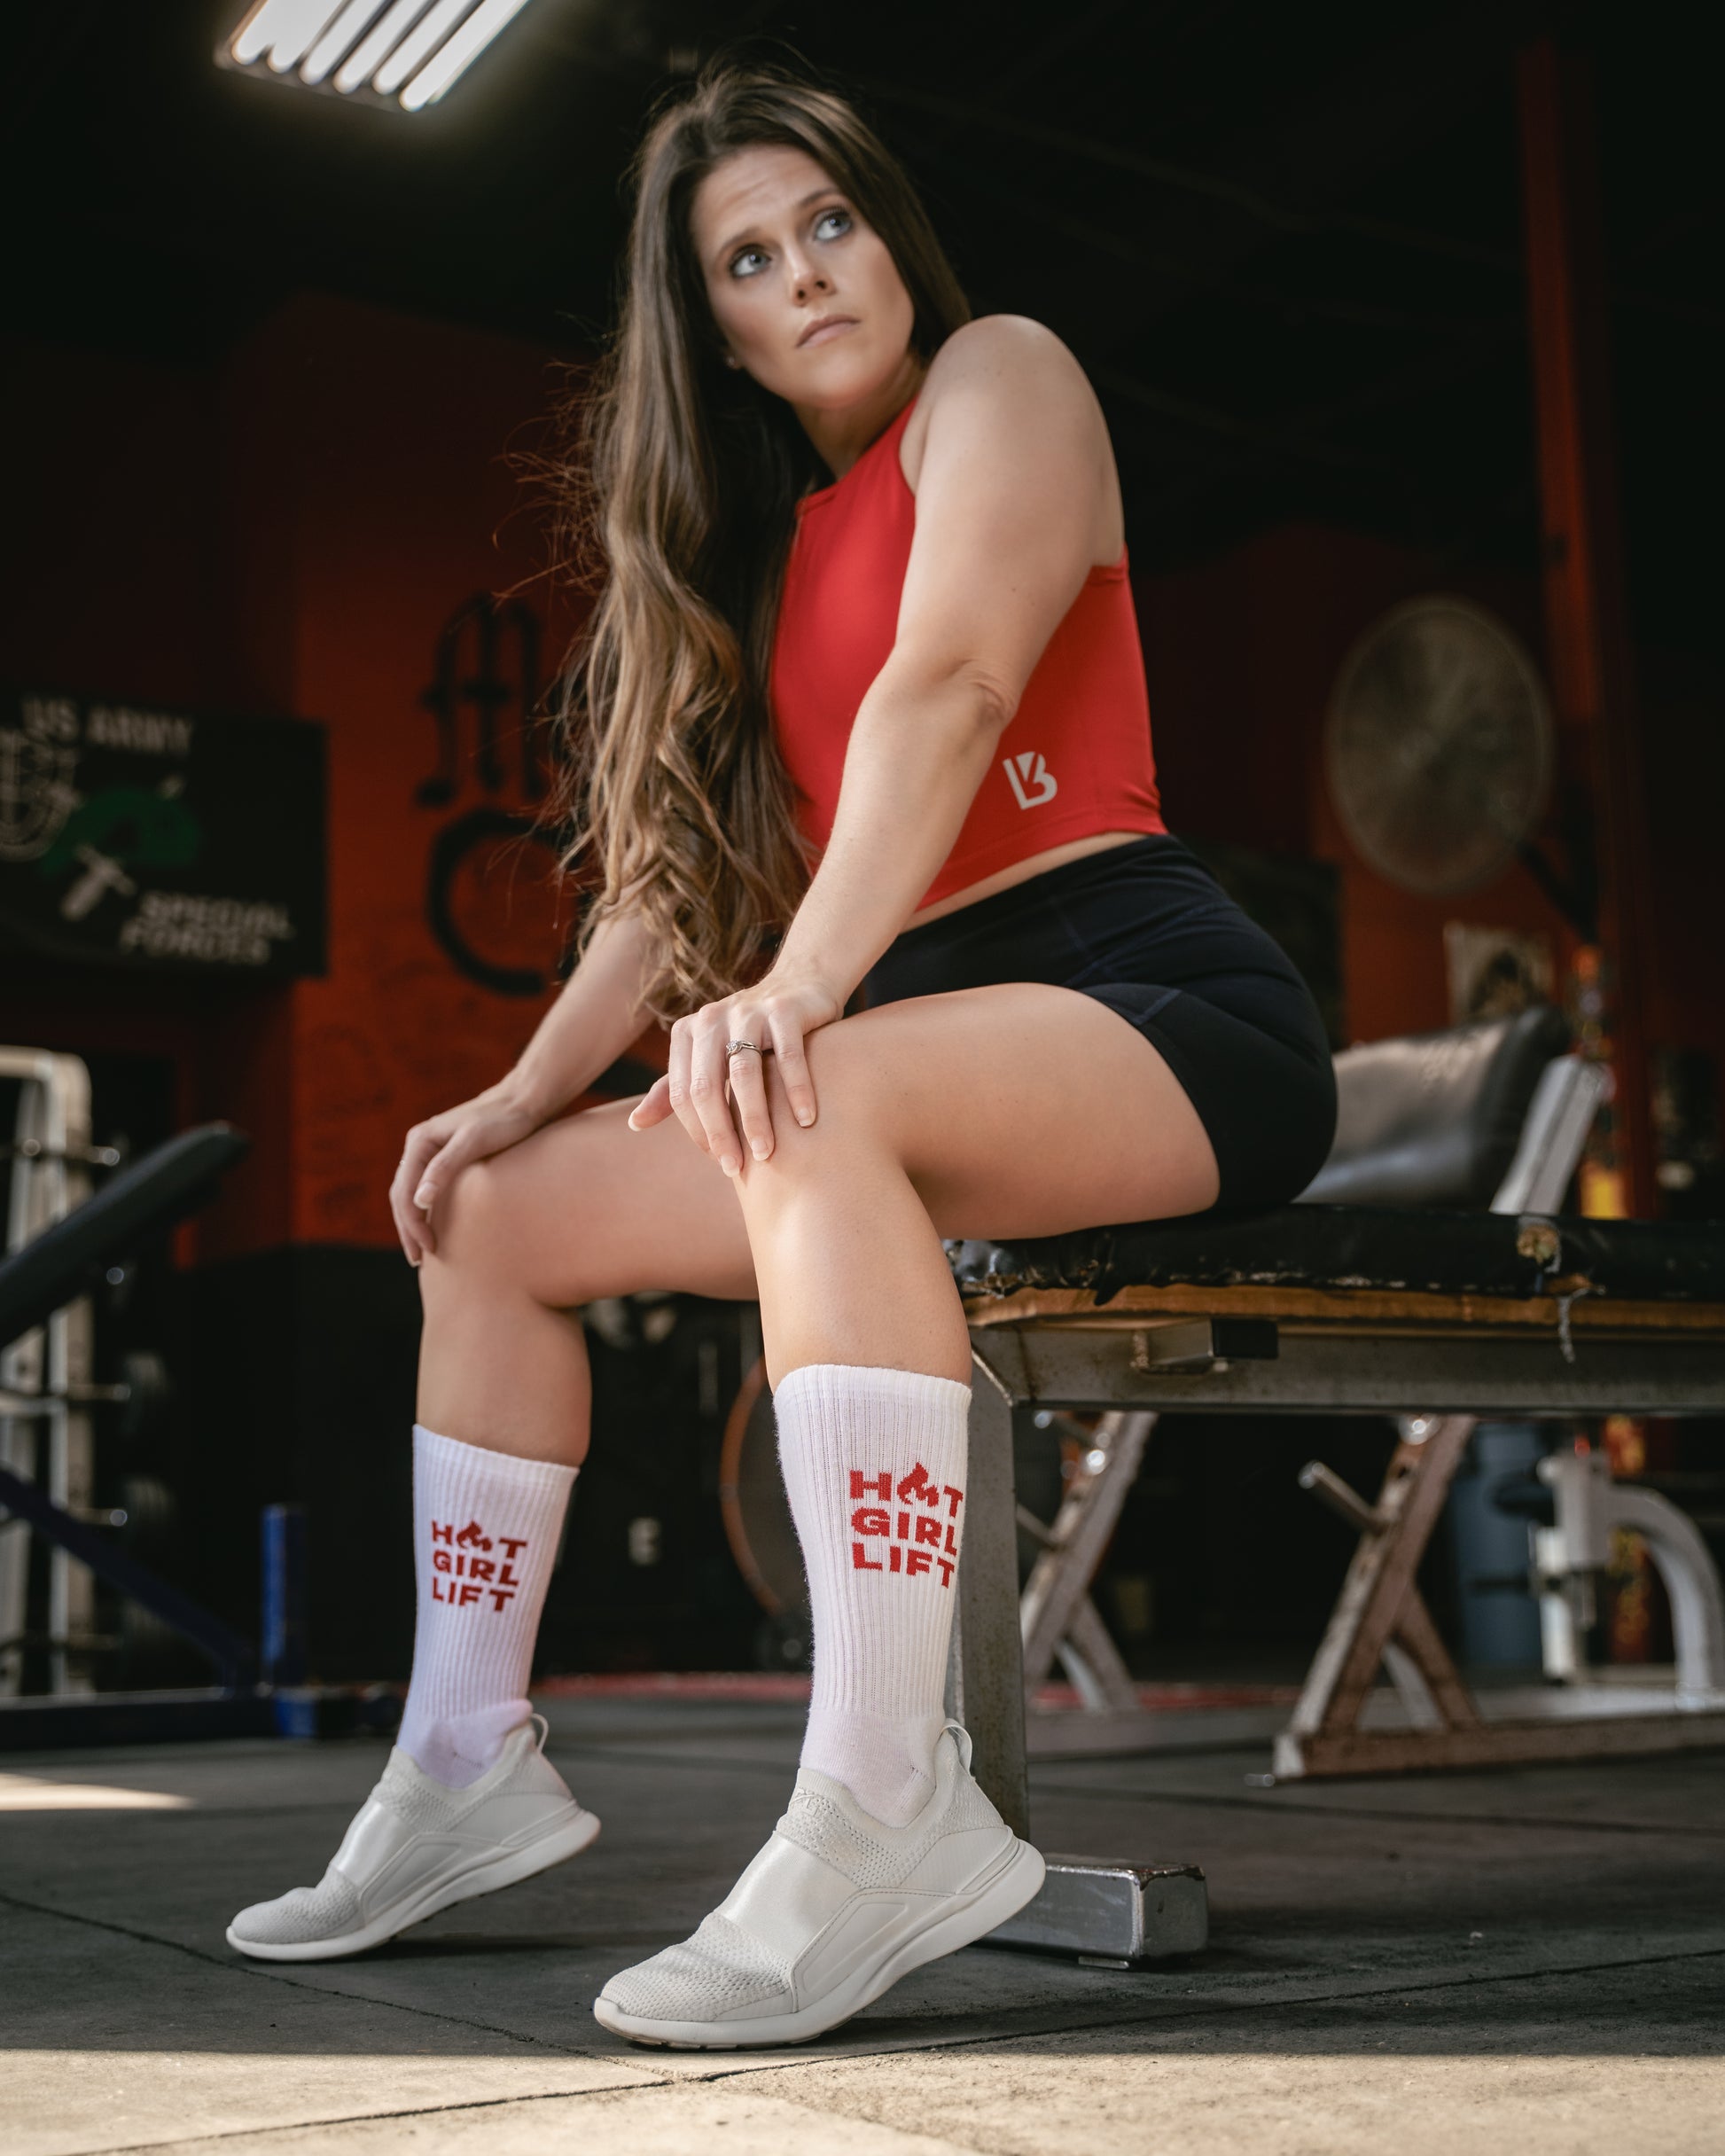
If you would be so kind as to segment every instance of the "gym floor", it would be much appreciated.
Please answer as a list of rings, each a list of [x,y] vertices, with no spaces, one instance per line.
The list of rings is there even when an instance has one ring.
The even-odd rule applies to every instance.
[[[1212,1883],[1213,1945],[1194,1965],[1121,1973],[975,1948],[910,1979],[831,2040],[782,2054],[652,2053],[608,2038],[587,2010],[606,1973],[691,1929],[765,1836],[786,1793],[801,1709],[791,1704],[554,1699],[550,1752],[607,1827],[592,1852],[541,1879],[435,1918],[394,1946],[353,1962],[266,1968],[231,1955],[222,1929],[238,1905],[316,1877],[383,1762],[380,1746],[246,1743],[8,1755],[0,1764],[0,2042],[8,2156],[123,2150],[522,2152],[640,2156],[935,2156],[935,2152],[1252,2156],[1511,2150],[1520,2156],[1717,2155],[1725,2140],[1725,1754],[1533,1770],[1251,1788],[1268,1754],[1239,1715],[1170,1716],[1167,1748],[1148,1758],[1044,1763],[1034,1771],[1038,1836],[1047,1848],[1201,1863]]]

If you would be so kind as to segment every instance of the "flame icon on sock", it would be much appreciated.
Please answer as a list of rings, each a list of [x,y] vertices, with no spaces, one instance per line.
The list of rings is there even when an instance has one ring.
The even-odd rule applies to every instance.
[[[897,1483],[897,1496],[901,1501],[917,1500],[931,1507],[938,1505],[940,1498],[940,1485],[930,1477],[925,1466],[918,1461],[909,1473]]]

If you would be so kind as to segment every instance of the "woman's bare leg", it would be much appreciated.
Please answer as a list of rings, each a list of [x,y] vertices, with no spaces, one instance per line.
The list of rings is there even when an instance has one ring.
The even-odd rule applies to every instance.
[[[941,1246],[941,1238],[1042,1236],[1098,1224],[1200,1211],[1215,1200],[1219,1181],[1213,1150],[1198,1114],[1159,1053],[1112,1010],[1075,991],[1038,984],[1010,984],[909,1000],[842,1020],[807,1043],[820,1111],[813,1127],[799,1128],[769,1062],[776,1150],[764,1163],[747,1160],[738,1181],[757,1274],[769,1369],[774,1379],[808,1363],[893,1367],[969,1382],[971,1362],[962,1309]]]
[[[781,1082],[772,1078],[776,1150],[739,1179],[757,1271],[784,1472],[808,1574],[816,1648],[816,1681],[802,1763],[848,1787],[874,1818],[902,1826],[932,1798],[942,1724],[948,1622],[966,1505],[970,1348],[941,1236],[1035,1236],[1105,1222],[1194,1211],[1214,1200],[1219,1176],[1205,1128],[1159,1054],[1112,1010],[1067,989],[1024,984],[914,999],[824,1028],[808,1043],[819,1114],[806,1129],[784,1110]]]
[[[1044,1869],[969,1778],[964,1737],[945,1729],[944,1678],[967,1497],[970,1355],[961,1307],[941,1243],[941,1235],[1032,1235],[1208,1206],[1219,1182],[1203,1125],[1159,1053],[1109,1009],[1063,988],[1016,985],[912,1000],[827,1027],[808,1043],[820,1113],[809,1129],[796,1125],[776,1074],[769,1078],[777,1147],[738,1178],[761,1294],[784,1477],[808,1574],[816,1647],[814,1684],[798,1787],[774,1840],[694,1938],[609,1980],[594,2009],[604,2026],[645,2041],[752,2044],[794,2041],[840,2021],[902,1970],[987,1933],[1035,1894]]]
[[[576,1306],[648,1287],[760,1300],[774,1376],[809,1363],[870,1363],[968,1380],[968,1341],[940,1238],[966,1235],[1023,1236],[1202,1209],[1216,1194],[1216,1168],[1203,1126],[1164,1060],[1114,1012],[1077,992],[1034,984],[1011,984],[907,1001],[839,1022],[808,1043],[821,1111],[812,1129],[799,1128],[772,1077],[777,1151],[730,1183],[673,1121],[632,1132],[623,1101],[556,1122],[521,1144],[463,1171],[439,1207],[438,1248],[421,1269],[425,1315],[418,1409],[420,1421],[456,1439],[525,1457],[578,1464],[587,1446],[588,1374]]]
[[[589,1390],[587,1357],[576,1306],[648,1287],[746,1300],[756,1293],[746,1232],[728,1179],[671,1123],[645,1133],[628,1129],[628,1102],[619,1102],[555,1122],[513,1149],[464,1168],[437,1208],[437,1247],[420,1269],[425,1322],[417,1411],[421,1424],[458,1441],[526,1458],[579,1465],[587,1449]]]
[[[464,1168],[438,1202],[436,1250],[421,1269],[425,1318],[414,1460],[414,1545],[418,1597],[413,1671],[397,1745],[382,1780],[321,1884],[241,1910],[228,1932],[230,1944],[261,1959],[319,1959],[363,1950],[447,1903],[558,1863],[586,1846],[598,1828],[538,1750],[526,1696],[534,1643],[570,1485],[588,1438],[588,1369],[575,1305],[652,1285],[745,1298],[754,1291],[746,1238],[733,1191],[675,1126],[651,1135],[628,1131],[626,1103],[564,1120],[505,1152]]]

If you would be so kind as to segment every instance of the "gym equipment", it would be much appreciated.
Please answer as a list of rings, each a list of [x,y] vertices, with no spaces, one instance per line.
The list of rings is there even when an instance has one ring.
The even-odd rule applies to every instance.
[[[1315,1462],[1303,1478],[1361,1532],[1355,1558],[1274,1763],[1278,1777],[1581,1757],[1725,1744],[1719,1578],[1693,1526],[1652,1492],[1615,1490],[1598,1456],[1557,1456],[1544,1464],[1554,1504],[1543,1587],[1572,1609],[1602,1558],[1608,1521],[1634,1521],[1685,1613],[1676,1688],[1570,1685],[1476,1701],[1450,1662],[1414,1585],[1418,1561],[1477,1418],[1715,1413],[1725,1408],[1725,1228],[1555,1216],[1597,1093],[1589,1067],[1550,1052],[1559,1035],[1554,1014],[1535,1012],[1339,1058],[1343,1111],[1336,1152],[1306,1203],[1267,1214],[1126,1225],[1010,1246],[962,1243],[948,1251],[970,1317],[975,1367],[966,1563],[961,1572],[951,1706],[972,1733],[979,1776],[1010,1820],[1026,1831],[1023,1613],[1017,1595],[1011,1460],[1013,1409],[1098,1410],[1110,1416],[1238,1410],[1357,1413],[1399,1418],[1400,1440],[1375,1504]],[[1093,1953],[1142,1920],[1144,1953],[1187,1951],[1189,1912],[1159,1926],[1120,1867],[1066,1857],[1060,1897],[1032,1903],[1005,1934],[1013,1942]],[[1109,1467],[1110,1444],[1088,1493],[1058,1586],[1073,1613],[1126,1485]],[[1113,1714],[1115,1747],[1129,1748],[1127,1716]]]
[[[98,1193],[88,1195],[88,1169],[113,1166],[118,1155],[90,1145],[88,1075],[79,1059],[28,1050],[0,1050],[0,1074],[21,1082],[11,1183],[7,1252],[0,1273],[0,1582],[1,1655],[22,1635],[27,1576],[25,1531],[32,1528],[50,1543],[51,1693],[19,1699],[17,1653],[0,1665],[0,1746],[144,1734],[161,1735],[274,1727],[270,1700],[255,1691],[256,1656],[250,1644],[116,1543],[108,1532],[124,1519],[91,1509],[92,1410],[104,1405],[142,1414],[160,1393],[162,1372],[145,1357],[134,1362],[138,1387],[92,1384],[90,1293],[124,1259],[206,1200],[249,1142],[230,1126],[215,1123],[181,1135],[114,1173]],[[215,1666],[215,1689],[175,1694],[96,1694],[82,1663],[96,1643],[92,1621],[97,1577],[203,1652]],[[46,1431],[46,1475],[37,1475],[37,1431]]]
[[[1339,1198],[1464,1204],[1494,1179],[1512,1132],[1515,1149],[1488,1204],[1498,1214],[1548,1213],[1560,1203],[1578,1165],[1604,1083],[1598,1065],[1572,1055],[1558,1056],[1534,1073],[1541,1048],[1559,1043],[1563,1023],[1555,1011],[1539,1005],[1518,1017],[1413,1040],[1380,1043],[1336,1058],[1342,1111],[1336,1149],[1304,1201]],[[1530,1554],[1542,1609],[1542,1659],[1548,1679],[1573,1683],[1582,1673],[1577,1626],[1592,1622],[1595,1574],[1605,1566],[1610,1522],[1648,1521],[1648,1540],[1674,1600],[1684,1603],[1690,1643],[1712,1630],[1725,1641],[1725,1605],[1711,1557],[1690,1523],[1667,1500],[1651,1492],[1620,1492],[1621,1512],[1607,1499],[1565,1508],[1570,1526],[1535,1528]],[[1411,1725],[1428,1730],[1478,1720],[1409,1578],[1383,1660]],[[1322,1652],[1277,1756],[1281,1772],[1306,1755],[1304,1742],[1349,1727],[1366,1703],[1363,1689],[1325,1689],[1329,1665]],[[1378,1514],[1319,1461],[1303,1469],[1300,1482],[1362,1533],[1362,1552],[1378,1527]],[[1678,1681],[1686,1695],[1725,1688],[1725,1659]],[[1556,1458],[1541,1464],[1542,1485],[1570,1489],[1574,1479]],[[1609,1466],[1601,1455],[1585,1481],[1611,1489]],[[1573,1353],[1565,1316],[1560,1322],[1560,1348]],[[1471,1419],[1456,1465],[1475,1433]]]
[[[1326,719],[1324,749],[1330,795],[1353,846],[1378,872],[1402,888],[1430,895],[1459,893],[1487,881],[1527,848],[1549,792],[1556,761],[1554,722],[1544,685],[1530,656],[1505,623],[1472,601],[1433,594],[1399,605],[1364,633],[1344,660]]]
[[[1146,1728],[1127,1672],[1088,1595],[1159,1410],[1327,1410],[1399,1418],[1401,1439],[1375,1504],[1316,1462],[1300,1478],[1361,1533],[1360,1548],[1274,1765],[1282,1777],[1654,1750],[1725,1741],[1724,1604],[1715,1571],[1691,1523],[1655,1493],[1616,1489],[1600,1455],[1549,1459],[1551,1523],[1535,1528],[1550,1674],[1575,1677],[1574,1634],[1613,1523],[1644,1533],[1683,1618],[1677,1689],[1585,1686],[1475,1703],[1449,1660],[1413,1584],[1418,1561],[1478,1417],[1713,1412],[1725,1405],[1725,1230],[1557,1218],[1602,1090],[1597,1067],[1568,1054],[1560,1015],[1539,1006],[1511,1017],[1352,1050],[1336,1058],[1341,1114],[1331,1158],[1302,1203],[1266,1215],[1214,1216],[1105,1229],[1019,1245],[953,1244],[948,1252],[967,1305],[975,1362],[969,1520],[948,1705],[973,1734],[980,1777],[1010,1820],[1026,1831],[1025,1695],[1058,1657],[1092,1717],[1095,1750],[1129,1750]],[[1121,1938],[1140,1941],[1126,1959],[1192,1950],[1194,1871],[1062,1858],[1046,1892],[1001,1935],[1005,1941],[1114,1958]],[[803,1597],[800,1557],[777,1472],[769,1403],[759,1372],[731,1412],[722,1491],[733,1550],[764,1607],[794,1611]],[[1014,1503],[1011,1412],[1026,1405],[1079,1441],[1075,1467],[1055,1520],[1045,1527]],[[1022,1597],[1016,1593],[1020,1527],[1042,1544]],[[1102,1410],[1093,1428],[1067,1420],[1066,1410]]]
[[[1640,1535],[1667,1590],[1672,1615],[1678,1702],[1700,1707],[1725,1696],[1725,1601],[1710,1553],[1692,1520],[1659,1493],[1615,1484],[1604,1452],[1551,1453],[1537,1465],[1537,1478],[1549,1496],[1532,1531],[1532,1558],[1540,1605],[1542,1657],[1548,1677],[1573,1683],[1584,1673],[1581,1636],[1593,1624],[1596,1582],[1609,1562],[1612,1532],[1624,1528]]]
[[[74,1285],[0,1335],[0,1468],[30,1477],[36,1473],[39,1428],[45,1488],[63,1505],[84,1508],[90,1503],[93,1458],[90,1310]],[[87,1197],[91,1166],[109,1164],[91,1147],[89,1074],[81,1059],[30,1049],[0,1048],[0,1077],[19,1088],[10,1160],[5,1249],[10,1256]],[[90,1576],[57,1550],[49,1572],[50,1681],[58,1691],[88,1684],[85,1648],[94,1640],[94,1611]],[[23,1534],[0,1525],[0,1697],[15,1692],[21,1679],[27,1596],[27,1551]]]
[[[1023,1683],[1011,1465],[1011,1412],[1017,1404],[1123,1410],[1314,1410],[1393,1416],[1416,1400],[1375,1504],[1352,1498],[1362,1541],[1293,1720],[1276,1743],[1275,1770],[1281,1777],[1584,1757],[1725,1744],[1725,1692],[1575,1686],[1477,1703],[1449,1664],[1413,1587],[1417,1563],[1476,1417],[1717,1413],[1725,1409],[1725,1230],[1712,1226],[1335,1207],[1300,1207],[1258,1216],[1140,1224],[1019,1245],[962,1246],[954,1265],[967,1301],[975,1363],[966,1562],[960,1574],[953,1708],[972,1733],[980,1779],[1021,1832],[1027,1825]],[[1420,1715],[1363,1714],[1380,1663],[1424,1683]],[[1094,1933],[1066,1912],[1041,1941],[1087,1952]],[[1700,1605],[1717,1608],[1718,1582],[1690,1548],[1688,1582]]]
[[[1484,1205],[1499,1213],[1546,1212],[1561,1201],[1576,1166],[1604,1083],[1596,1066],[1563,1052],[1567,1031],[1555,1009],[1539,1005],[1511,1017],[1354,1049],[1336,1057],[1339,1122],[1331,1156],[1301,1202],[1333,1200],[1410,1205]],[[1090,1732],[1090,1744],[1119,1745],[1129,1733],[1116,1718],[1137,1711],[1131,1681],[1088,1598],[1089,1583],[1114,1530],[1154,1418],[1140,1415],[1123,1442],[1124,1417],[1105,1417],[1082,1447],[1059,1517],[1047,1531],[1021,1510],[1019,1520],[1046,1544],[1021,1606],[1026,1686],[1034,1686],[1058,1652],[1089,1713],[1114,1718]],[[1429,1681],[1454,1689],[1431,1653],[1432,1627],[1410,1615],[1428,1674],[1423,1678],[1405,1639],[1392,1639],[1385,1655],[1410,1715],[1430,1722]],[[1309,1463],[1300,1483],[1357,1528],[1372,1517],[1371,1509],[1321,1463]],[[1184,1336],[1175,1327],[1155,1341],[1154,1355],[1167,1367],[1179,1359]],[[1568,1660],[1547,1652],[1548,1675],[1573,1677],[1573,1629]],[[1227,1344],[1236,1357],[1255,1352],[1237,1318]],[[1663,1499],[1647,1497],[1650,1506],[1685,1525]],[[1693,1543],[1674,1527],[1665,1540]]]
[[[1551,1440],[1538,1423],[1483,1421],[1477,1426],[1446,1504],[1459,1660],[1470,1666],[1526,1671],[1542,1661],[1541,1613],[1529,1575],[1529,1532],[1527,1518],[1510,1507],[1510,1499],[1531,1493],[1542,1511],[1549,1507],[1549,1494],[1533,1476]]]
[[[1138,1713],[1137,1690],[1088,1591],[1116,1527],[1122,1504],[1136,1478],[1156,1418],[1152,1414],[1110,1412],[1088,1431],[1063,1417],[1050,1419],[1077,1440],[1077,1456],[1056,1518],[1046,1527],[1022,1505],[1015,1507],[1019,1524],[1042,1546],[1019,1599],[1026,1696],[1045,1678],[1057,1657],[1085,1708],[1094,1715]]]

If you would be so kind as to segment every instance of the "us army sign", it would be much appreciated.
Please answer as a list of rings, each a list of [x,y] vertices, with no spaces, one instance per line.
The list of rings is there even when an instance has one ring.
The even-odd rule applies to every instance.
[[[0,699],[0,944],[54,958],[132,969],[269,979],[324,971],[324,789],[323,730],[299,721],[198,715],[120,699],[25,691]]]

